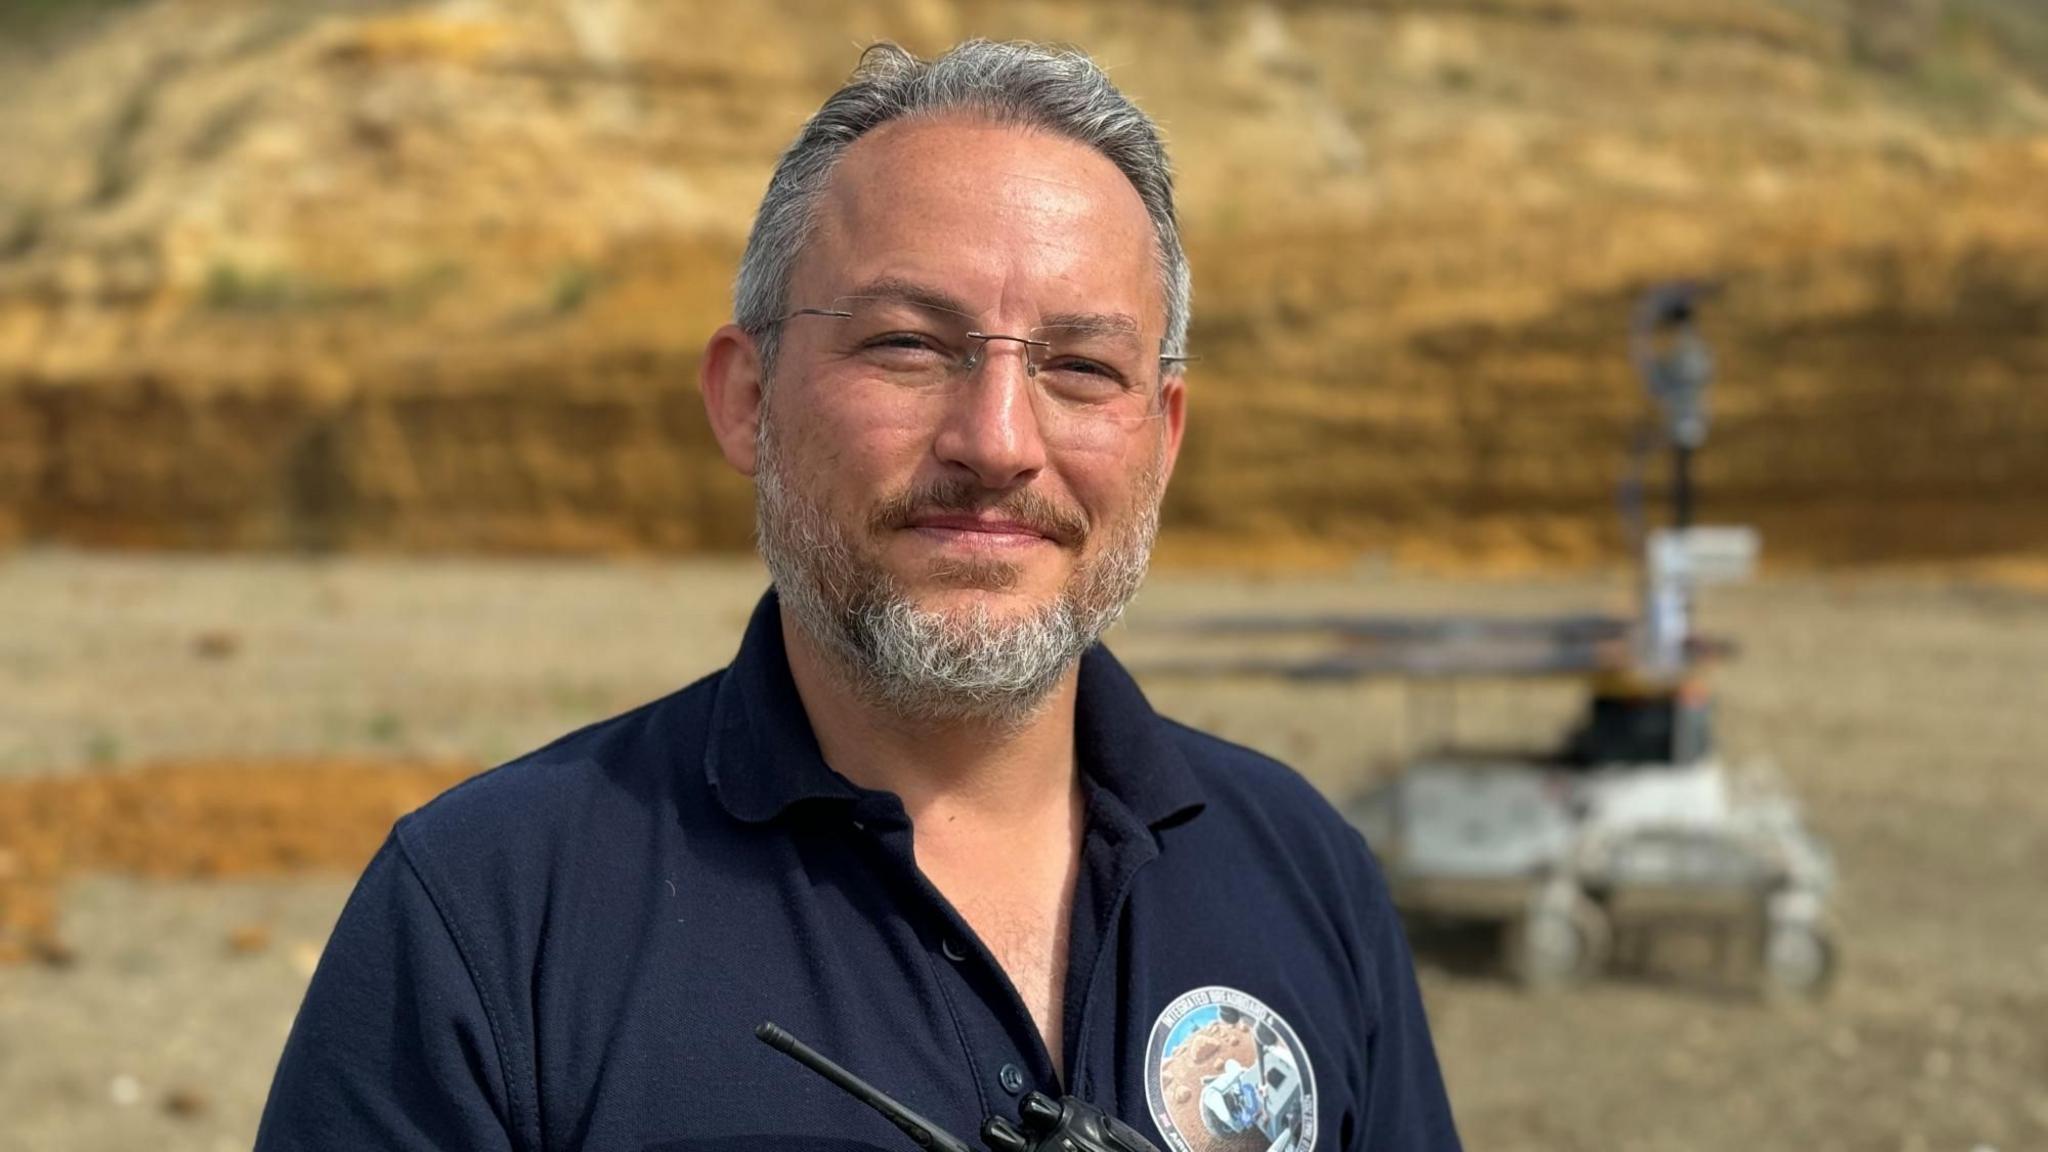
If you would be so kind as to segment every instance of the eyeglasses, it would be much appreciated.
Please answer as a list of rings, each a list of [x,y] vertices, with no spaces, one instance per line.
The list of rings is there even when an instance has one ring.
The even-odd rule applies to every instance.
[[[1042,431],[1048,439],[1076,443],[1128,432],[1135,425],[1161,417],[1160,386],[1164,373],[1187,361],[1187,357],[1147,354],[1135,325],[1115,321],[1039,326],[1017,335],[984,331],[977,318],[952,309],[894,296],[847,296],[834,299],[828,308],[800,308],[774,321],[777,325],[799,317],[822,317],[836,322],[828,354],[867,378],[890,384],[891,403],[926,407],[953,395],[989,357],[994,343],[1015,343],[1023,354]]]

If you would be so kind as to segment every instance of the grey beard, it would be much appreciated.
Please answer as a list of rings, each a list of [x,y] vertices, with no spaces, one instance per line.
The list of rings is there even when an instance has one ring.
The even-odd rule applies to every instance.
[[[1000,619],[980,603],[962,615],[920,610],[877,561],[863,555],[842,528],[787,483],[765,412],[757,445],[757,541],[781,601],[803,632],[833,660],[864,700],[894,716],[910,721],[967,721],[1014,729],[1035,716],[1066,672],[1121,615],[1142,582],[1158,527],[1160,477],[1156,468],[1144,481],[1138,517],[1072,578],[1056,599],[1022,618]]]

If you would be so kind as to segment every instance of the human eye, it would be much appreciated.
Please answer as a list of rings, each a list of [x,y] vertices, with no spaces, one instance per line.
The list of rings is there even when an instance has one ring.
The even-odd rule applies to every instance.
[[[881,302],[856,308],[852,324],[854,348],[859,359],[879,371],[895,373],[929,373],[958,358],[958,342],[951,333],[954,326],[928,309],[892,302]]]
[[[898,353],[945,352],[945,345],[941,337],[929,332],[906,329],[880,332],[868,336],[863,342],[863,349]]]
[[[1134,376],[1115,359],[1085,350],[1063,349],[1056,347],[1049,351],[1037,370],[1042,386],[1055,398],[1078,404],[1098,404],[1114,401],[1134,391]]]
[[[878,377],[892,380],[900,384],[922,386],[947,379],[949,367],[959,359],[942,337],[932,332],[913,328],[894,328],[874,333],[862,340],[857,351],[857,360]]]
[[[1040,372],[1075,387],[1107,391],[1124,389],[1126,382],[1125,374],[1105,363],[1079,356],[1064,356],[1050,359],[1040,367]]]
[[[1079,408],[1106,408],[1125,403],[1139,393],[1126,375],[1105,365],[1090,361],[1067,359],[1042,367],[1038,375],[1042,388],[1049,397],[1059,402]]]

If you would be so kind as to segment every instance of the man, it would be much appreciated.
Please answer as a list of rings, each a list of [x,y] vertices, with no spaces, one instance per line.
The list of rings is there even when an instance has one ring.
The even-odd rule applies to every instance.
[[[1456,1143],[1404,942],[1366,845],[1299,777],[1272,761],[1161,719],[1097,640],[1138,587],[1184,426],[1188,284],[1163,148],[1151,123],[1084,57],[974,41],[926,64],[889,45],[874,48],[784,155],[760,209],[737,284],[737,320],[711,337],[701,387],[723,455],[757,482],[759,542],[774,581],[728,670],[463,785],[400,822],[343,913],[282,1059],[258,1143],[261,1148],[906,1148],[905,1138],[857,1102],[753,1040],[754,1025],[772,1019],[949,1130],[969,1136],[1031,1091],[1086,1098],[1165,1148],[1454,1148]]]

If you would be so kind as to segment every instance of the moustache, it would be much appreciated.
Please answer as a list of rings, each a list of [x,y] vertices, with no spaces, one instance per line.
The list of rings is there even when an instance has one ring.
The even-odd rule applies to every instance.
[[[979,515],[992,512],[1017,523],[1063,547],[1076,547],[1086,539],[1092,526],[1085,514],[1028,489],[993,494],[969,480],[939,481],[909,490],[884,502],[870,518],[870,527],[879,533],[909,527],[919,518],[936,514]]]

